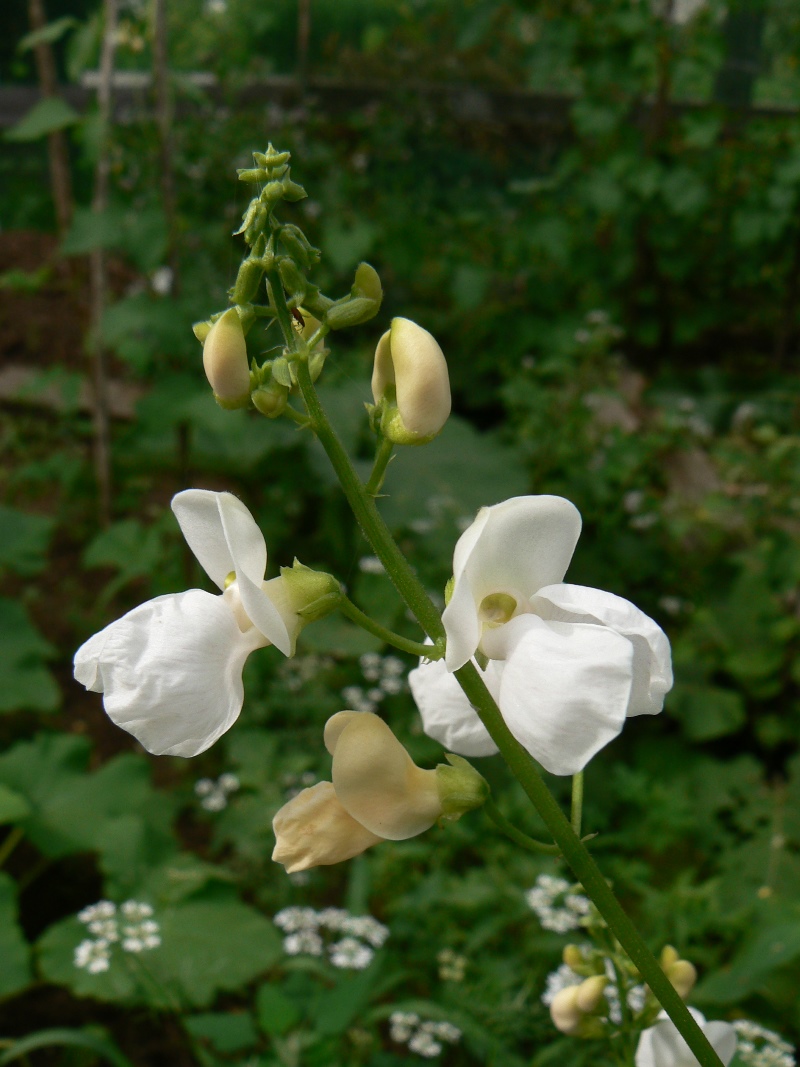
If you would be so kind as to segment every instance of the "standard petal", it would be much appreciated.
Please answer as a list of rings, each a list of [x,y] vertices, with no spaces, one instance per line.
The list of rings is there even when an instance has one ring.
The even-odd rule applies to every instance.
[[[358,855],[383,839],[369,831],[349,815],[338,800],[332,783],[323,781],[300,792],[279,810],[272,821],[276,844],[271,859],[284,865],[288,874],[317,866],[338,863]]]
[[[426,831],[442,814],[436,772],[418,768],[386,723],[373,713],[364,712],[348,715],[343,729],[339,730],[337,718],[325,741],[333,745],[332,778],[337,797],[347,812],[371,832],[389,840],[403,840]]]
[[[224,589],[226,579],[232,571],[243,573],[253,582],[260,584],[266,571],[267,553],[263,535],[245,505],[232,494],[196,489],[190,489],[177,494],[172,501],[172,507],[187,543],[206,572],[220,589]]]
[[[454,585],[451,599],[442,616],[447,636],[446,665],[451,671],[459,668],[474,654],[480,639],[481,626],[478,614],[482,600],[491,594],[506,593],[516,600],[521,611],[527,610],[527,601],[541,587],[561,582],[572,557],[581,529],[581,515],[571,502],[561,497],[543,495],[512,498],[490,508],[482,509],[472,527],[467,529],[457,543],[454,555]]]
[[[421,661],[420,665],[409,673],[408,679],[412,694],[421,715],[425,733],[440,743],[446,750],[465,757],[489,756],[497,753],[498,749],[455,678],[447,669],[443,661]],[[487,671],[483,673],[484,681],[496,700],[499,693],[499,679],[501,665],[490,663]]]
[[[675,1067],[696,1067],[698,1061],[677,1029],[674,1023],[662,1012],[654,1026],[643,1032],[635,1060],[636,1067]],[[725,1065],[729,1063],[736,1050],[737,1039],[735,1030],[730,1024],[722,1022],[713,1022],[707,1023],[703,1015],[695,1009],[689,1008],[690,1012]],[[648,1053],[648,1044],[643,1048],[644,1055],[640,1056],[645,1035],[649,1035],[649,1059],[645,1057]]]
[[[633,681],[627,715],[656,714],[662,710],[665,695],[671,689],[673,681],[669,640],[661,628],[649,617],[627,600],[608,592],[571,584],[559,584],[540,589],[530,602],[534,612],[544,619],[563,622],[594,623],[608,627],[628,639],[633,647]]]
[[[552,774],[571,775],[581,771],[593,756],[620,732],[624,723],[631,690],[633,649],[630,641],[611,630],[602,626],[545,621],[534,615],[521,615],[504,626],[508,650],[501,677],[499,706],[506,724],[519,742]]]
[[[136,608],[90,639],[75,655],[75,673],[79,681],[91,680],[93,690],[103,692],[105,711],[115,723],[133,735],[148,751],[160,755],[193,756],[209,748],[237,719],[243,702],[242,669],[248,653],[268,642],[254,628],[242,634],[223,598],[198,589],[156,598]]]

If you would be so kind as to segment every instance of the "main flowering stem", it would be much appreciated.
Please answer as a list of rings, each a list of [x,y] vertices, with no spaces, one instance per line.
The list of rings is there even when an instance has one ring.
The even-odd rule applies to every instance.
[[[550,832],[561,853],[606,922],[684,1038],[702,1067],[723,1067],[721,1061],[612,892],[600,870],[545,784],[535,763],[510,732],[474,664],[468,663],[454,673],[461,687],[481,718],[489,733]],[[297,381],[307,409],[311,427],[328,455],[359,525],[398,591],[428,635],[440,649],[445,644],[445,634],[440,614],[395,542],[366,487],[355,471],[345,449],[327,418],[312,381],[306,357],[299,349],[280,285],[272,283],[272,294],[289,351],[296,354]]]

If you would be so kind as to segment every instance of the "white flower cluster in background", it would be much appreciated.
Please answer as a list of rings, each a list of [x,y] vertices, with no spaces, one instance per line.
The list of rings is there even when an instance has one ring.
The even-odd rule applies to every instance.
[[[218,812],[224,809],[227,805],[229,796],[240,789],[240,782],[237,776],[231,773],[224,773],[217,779],[203,778],[197,781],[194,788],[195,793],[200,799],[201,806],[207,811]]]
[[[443,1050],[443,1043],[456,1044],[461,1039],[461,1031],[451,1023],[444,1021],[423,1020],[417,1013],[397,1011],[390,1016],[390,1035],[393,1041],[400,1044],[407,1044],[408,1050],[426,1058],[437,1057]]]
[[[591,902],[586,896],[573,892],[574,887],[563,878],[542,874],[537,879],[534,887],[528,890],[525,895],[527,903],[535,913],[543,928],[558,933],[564,933],[586,926],[591,912]]]
[[[290,772],[281,776],[281,783],[284,788],[287,800],[291,799],[304,789],[313,785],[317,782],[317,778],[314,772],[310,771],[306,771],[298,775]]]
[[[289,955],[305,954],[315,956],[327,955],[333,966],[343,969],[364,970],[372,961],[375,951],[384,944],[390,933],[389,929],[371,916],[352,916],[346,909],[328,908],[316,912],[312,907],[292,906],[279,911],[272,920],[284,933],[283,949]]]
[[[439,976],[441,980],[446,981],[460,982],[464,979],[467,962],[466,957],[459,955],[449,948],[444,948],[437,955],[437,961],[439,965]]]
[[[124,902],[119,908],[111,901],[104,900],[83,909],[77,917],[94,937],[85,939],[75,948],[74,965],[93,974],[104,972],[110,968],[112,945],[118,943],[124,952],[139,953],[156,948],[161,944],[160,926],[153,918],[153,909],[148,903],[131,900]]]
[[[279,675],[290,692],[298,692],[317,675],[332,668],[336,664],[332,657],[310,653],[303,655],[298,655],[282,663],[279,669]]]
[[[777,1033],[748,1020],[739,1020],[732,1023],[737,1036],[737,1059],[749,1067],[796,1067],[795,1049]]]
[[[369,687],[355,686],[348,686],[343,689],[341,695],[349,710],[374,713],[386,696],[399,694],[405,687],[406,664],[394,655],[382,656],[377,653],[365,653],[358,659],[365,682],[372,683]]]

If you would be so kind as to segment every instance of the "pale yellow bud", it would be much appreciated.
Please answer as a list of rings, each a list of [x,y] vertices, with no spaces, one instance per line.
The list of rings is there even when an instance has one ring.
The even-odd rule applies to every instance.
[[[332,717],[326,726],[325,743],[333,756],[332,777],[337,797],[350,815],[372,832],[390,840],[403,840],[425,832],[442,814],[436,772],[418,768],[386,723],[373,713],[344,712]]]
[[[581,1024],[583,1014],[577,1004],[578,992],[581,986],[570,986],[557,992],[550,1005],[550,1012],[552,1020],[557,1029],[565,1034],[572,1035],[577,1034]]]
[[[665,945],[660,956],[660,962],[662,969],[666,972],[668,968],[672,966],[680,958],[678,952],[672,945]]]
[[[564,947],[562,955],[563,962],[573,970],[575,970],[585,965],[585,960],[584,955],[579,946],[573,944],[569,944]]]
[[[664,970],[670,982],[682,999],[686,999],[697,981],[697,970],[690,961],[678,959]]]
[[[441,348],[430,333],[408,319],[394,318],[390,329],[381,337],[376,349],[372,381],[372,392],[376,404],[386,397],[386,404],[380,427],[386,437],[398,444],[418,444],[427,442],[441,430],[450,413],[451,401],[448,369]]]
[[[577,988],[576,1005],[579,1010],[584,1013],[594,1012],[604,999],[604,991],[608,978],[604,975],[595,975],[583,981]]]
[[[316,866],[334,864],[354,857],[382,840],[350,816],[338,801],[332,782],[321,782],[300,792],[279,810],[273,821],[276,843],[271,859],[284,865],[288,874]]]
[[[205,338],[203,350],[203,363],[205,372],[216,398],[221,405],[227,407],[242,406],[249,402],[250,376],[245,338],[240,319],[235,308],[231,308],[216,321]]]

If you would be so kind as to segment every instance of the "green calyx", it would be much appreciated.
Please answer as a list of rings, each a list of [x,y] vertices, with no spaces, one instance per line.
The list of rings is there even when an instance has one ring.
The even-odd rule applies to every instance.
[[[445,758],[449,764],[439,764],[436,768],[437,784],[442,810],[442,819],[446,821],[456,820],[466,813],[482,806],[489,796],[490,788],[483,776],[464,758],[447,752]]]
[[[290,608],[302,621],[304,625],[325,617],[337,608],[342,597],[341,586],[335,577],[325,572],[319,572],[305,566],[295,559],[292,567],[281,568],[281,576]]]

